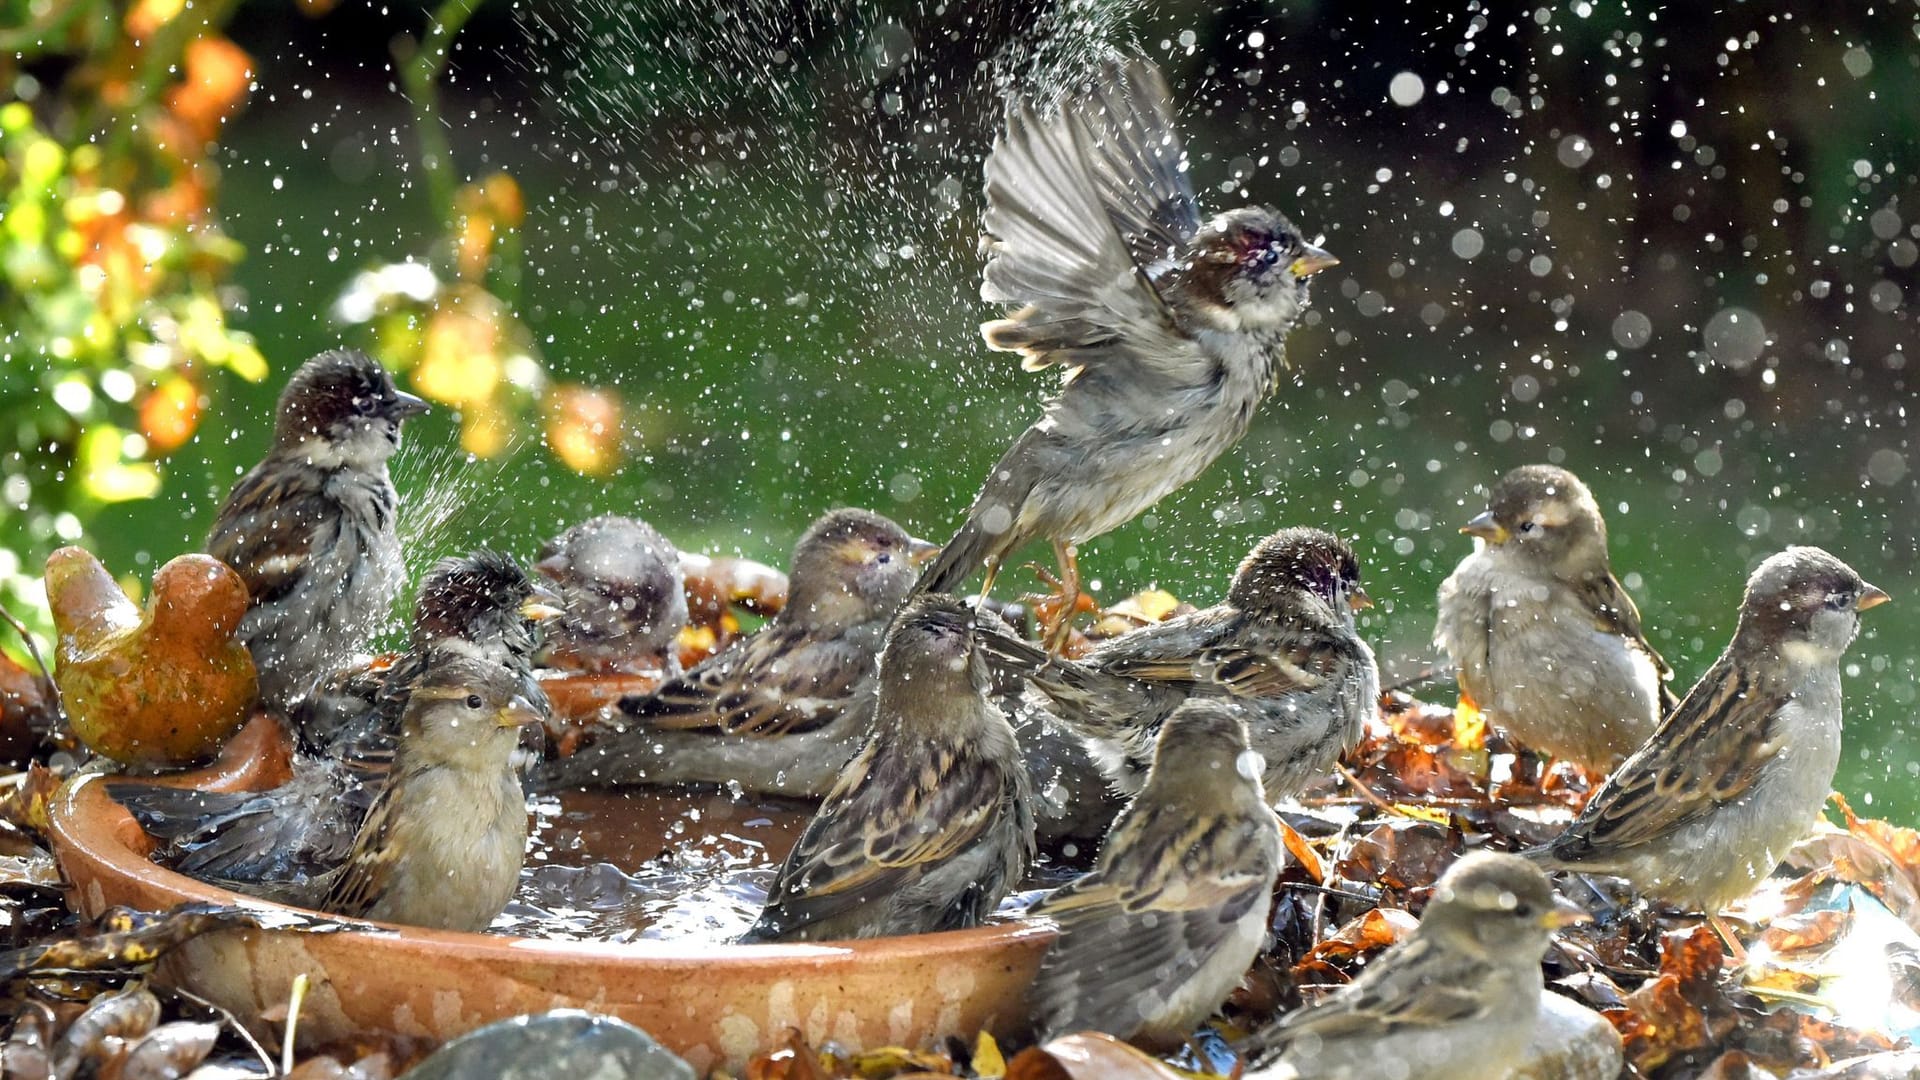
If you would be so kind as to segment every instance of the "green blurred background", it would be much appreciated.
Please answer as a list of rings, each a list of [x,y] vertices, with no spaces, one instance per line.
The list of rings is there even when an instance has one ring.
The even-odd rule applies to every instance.
[[[804,523],[831,504],[867,504],[936,541],[949,533],[989,464],[1036,412],[1051,383],[978,343],[979,166],[1008,80],[1052,85],[1106,47],[1138,47],[1164,64],[1181,104],[1195,175],[1210,209],[1254,199],[1279,206],[1344,260],[1316,280],[1314,315],[1289,344],[1295,370],[1237,451],[1140,520],[1084,547],[1081,562],[1108,600],[1153,583],[1206,604],[1253,541],[1283,524],[1317,523],[1355,538],[1377,606],[1363,622],[1393,676],[1422,666],[1438,582],[1470,545],[1456,531],[1500,471],[1538,459],[1573,467],[1609,508],[1614,562],[1684,684],[1724,645],[1746,571],[1789,542],[1825,545],[1896,597],[1871,616],[1847,663],[1848,748],[1841,789],[1889,817],[1920,818],[1913,715],[1920,622],[1907,364],[1920,189],[1920,58],[1912,9],[1747,4],[1717,15],[1690,5],[1470,5],[1451,14],[1333,3],[1039,7],[869,3],[756,5],[724,17],[699,4],[575,5],[525,0],[481,8],[455,46],[440,108],[460,179],[506,170],[525,193],[524,258],[510,300],[552,379],[612,388],[624,403],[625,458],[611,474],[587,478],[556,461],[527,417],[504,457],[466,459],[447,409],[416,424],[395,473],[411,515],[414,564],[482,542],[525,555],[565,525],[604,510],[641,514],[687,548],[741,553],[778,563]],[[227,31],[255,60],[252,100],[218,138],[221,220],[244,251],[235,316],[275,368],[264,384],[211,373],[211,408],[193,441],[167,459],[160,497],[103,508],[90,527],[108,565],[128,571],[195,546],[224,487],[264,450],[277,384],[307,354],[368,339],[331,310],[356,272],[432,248],[439,229],[387,50],[425,21],[416,5],[312,12],[263,1],[241,5]]]

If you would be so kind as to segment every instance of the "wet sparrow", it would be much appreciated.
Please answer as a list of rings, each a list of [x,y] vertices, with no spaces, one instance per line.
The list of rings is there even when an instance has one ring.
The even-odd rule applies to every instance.
[[[1215,699],[1192,697],[1161,724],[1156,754],[1145,785],[1109,831],[1094,871],[1064,886],[1030,909],[1029,916],[1049,920],[1059,929],[1030,995],[1043,1039],[1092,1029],[1159,1048],[1179,1046],[1236,988],[1266,938],[1270,895],[1283,860],[1279,825],[1260,785],[1261,764],[1250,748],[1240,712]]]
[[[1494,724],[1533,748],[1598,773],[1610,769],[1642,743],[1675,700],[1666,683],[1672,672],[1645,639],[1636,607],[1610,571],[1605,521],[1592,494],[1571,472],[1551,465],[1531,465],[1512,470],[1493,487],[1488,508],[1461,529],[1477,538],[1476,548],[1441,586],[1434,642],[1457,668],[1461,690]]]
[[[901,612],[887,638],[880,666],[873,732],[823,802],[769,889],[767,904],[745,941],[810,941],[924,933],[977,926],[1024,875],[1034,855],[1034,826],[1027,775],[1007,717],[987,698],[989,673],[974,643],[973,612],[948,596],[917,597]]]
[[[1480,852],[1464,856],[1442,876],[1416,930],[1372,962],[1356,980],[1235,1044],[1250,1065],[1248,1080],[1372,1080],[1389,1075],[1416,1076],[1423,1080],[1500,1080],[1521,1057],[1534,1031],[1543,990],[1542,959],[1553,929],[1587,917],[1555,897],[1544,875],[1521,858],[1502,853]]]
[[[1773,871],[1792,844],[1808,832],[1830,792],[1841,749],[1842,703],[1839,660],[1859,629],[1859,613],[1889,599],[1845,564],[1817,547],[1791,547],[1764,560],[1749,578],[1732,642],[1682,702],[1594,794],[1572,825],[1551,843],[1525,853],[1549,868],[1617,874],[1648,895],[1714,915]]]
[[[296,887],[341,864],[376,794],[382,788],[410,690],[426,676],[430,657],[466,657],[501,672],[518,683],[517,692],[544,716],[546,701],[530,671],[534,640],[529,620],[551,613],[525,571],[511,557],[483,550],[466,557],[441,560],[422,581],[414,610],[412,648],[383,673],[359,669],[332,677],[295,712],[302,722],[288,782],[261,792],[211,793],[134,781],[110,781],[108,791],[128,808],[149,834],[164,842],[159,857],[186,874],[231,883],[283,882]]]
[[[542,713],[520,695],[521,681],[506,669],[450,650],[436,650],[409,694],[389,778],[319,906],[325,911],[380,921],[454,930],[482,931],[498,916],[516,889],[528,842],[527,811],[520,782],[510,764],[521,726],[542,722]]]
[[[1079,592],[1073,547],[1127,522],[1195,477],[1244,435],[1255,407],[1272,390],[1285,363],[1284,338],[1308,305],[1308,277],[1338,261],[1310,243],[1277,210],[1249,205],[1203,220],[1190,180],[1166,85],[1152,64],[1138,58],[1107,63],[1089,88],[1047,117],[1031,102],[1014,105],[986,163],[984,300],[1009,306],[1009,315],[981,327],[989,348],[1022,353],[1028,371],[1059,365],[1064,381],[1042,416],[995,464],[958,533],[921,580],[920,591],[952,593],[984,566],[989,593],[995,574],[1016,551],[1035,539],[1052,541],[1069,601]],[[1064,617],[1048,635],[1056,653],[1066,631]]]
[[[421,399],[397,390],[388,372],[359,351],[339,350],[319,354],[295,372],[278,400],[273,447],[234,487],[217,514],[205,551],[235,569],[247,584],[253,601],[237,635],[250,648],[258,670],[262,704],[285,713],[322,678],[363,652],[387,618],[404,581],[402,554],[394,527],[396,498],[386,464],[399,447],[401,423],[427,409]]]
[[[657,531],[641,520],[608,514],[570,528],[541,549],[535,570],[561,590],[563,616],[543,626],[542,664],[566,670],[593,673],[652,671],[671,677],[681,673],[676,637],[688,621],[688,608],[678,550]]]
[[[1181,703],[1194,696],[1209,696],[1236,707],[1248,726],[1252,747],[1265,758],[1264,784],[1269,798],[1285,798],[1333,766],[1342,750],[1354,744],[1380,693],[1374,654],[1357,633],[1353,611],[1368,604],[1352,548],[1332,534],[1311,528],[1288,528],[1261,541],[1239,566],[1223,603],[1147,626],[1103,643],[1079,661],[1049,657],[1029,643],[983,629],[983,646],[995,663],[1026,671],[1029,686],[1053,715],[1083,736],[1115,788],[1128,794],[1141,789],[1164,721]]]
[[[860,509],[840,509],[819,518],[795,545],[787,606],[755,634],[741,640],[648,695],[627,697],[618,706],[629,727],[535,771],[542,787],[609,787],[629,784],[732,783],[749,791],[816,798],[831,788],[872,727],[875,664],[888,623],[912,587],[918,565],[932,549],[880,515]]]

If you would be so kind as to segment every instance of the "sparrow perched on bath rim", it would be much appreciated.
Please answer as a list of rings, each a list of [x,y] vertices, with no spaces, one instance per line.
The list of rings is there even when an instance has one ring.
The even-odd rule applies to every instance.
[[[1027,913],[1051,921],[1058,929],[1030,995],[1044,1039],[1094,1029],[1159,1048],[1177,1046],[1228,997],[1257,955],[1266,937],[1271,892],[1282,862],[1281,828],[1262,791],[1258,757],[1250,750],[1241,712],[1216,699],[1194,696],[1161,724],[1156,755],[1144,787],[1118,819],[1102,844],[1095,869],[1044,898]]]
[[[536,783],[543,788],[699,783],[736,784],[751,792],[817,798],[831,788],[872,727],[876,661],[889,622],[911,589],[919,566],[934,549],[880,514],[849,508],[832,511],[815,521],[795,545],[786,607],[759,630],[649,693],[622,699],[618,708],[630,726],[535,771]]]
[[[1032,540],[1049,540],[1060,563],[1066,613],[1079,593],[1074,546],[1120,526],[1197,476],[1246,433],[1253,413],[1285,366],[1284,339],[1308,305],[1308,278],[1336,262],[1274,209],[1251,205],[1203,219],[1188,174],[1165,82],[1151,63],[1137,58],[1106,63],[1089,88],[1047,116],[1031,101],[1013,107],[986,163],[984,300],[1009,306],[1008,316],[981,327],[989,348],[1022,353],[1028,371],[1059,365],[1064,380],[1042,415],[994,465],[957,534],[923,576],[918,591],[953,594],[976,570],[986,570],[985,595],[1005,561]],[[1066,640],[1064,617],[1046,635],[1053,652]]]
[[[285,713],[320,680],[363,651],[388,617],[404,581],[404,565],[395,526],[396,495],[386,465],[399,446],[401,423],[428,408],[420,398],[397,390],[389,373],[364,353],[339,349],[315,356],[296,371],[278,399],[273,445],[267,456],[241,478],[217,513],[205,550],[235,570],[248,585],[252,605],[237,634],[251,651],[258,671],[262,704]]]
[[[1714,915],[1774,870],[1791,846],[1808,832],[1831,790],[1841,748],[1842,703],[1839,660],[1859,629],[1859,613],[1889,600],[1885,592],[1864,582],[1853,569],[1818,547],[1791,547],[1764,560],[1749,578],[1732,642],[1647,742],[1606,779],[1565,833],[1526,854],[1548,868],[1616,874],[1648,895]]]
[[[525,571],[511,557],[483,550],[466,557],[441,560],[423,580],[415,604],[411,648],[384,673],[358,671],[330,679],[296,711],[299,735],[288,782],[260,792],[213,793],[136,781],[110,781],[109,790],[162,845],[159,855],[181,872],[248,890],[253,883],[276,882],[297,888],[341,864],[385,779],[409,693],[428,673],[430,658],[464,657],[498,670],[517,684],[516,692],[544,716],[547,702],[530,670],[535,638],[530,622],[553,613]]]
[[[1269,798],[1287,797],[1333,766],[1342,751],[1355,743],[1380,693],[1374,654],[1357,633],[1354,611],[1369,604],[1354,553],[1344,541],[1319,529],[1288,527],[1262,540],[1240,564],[1223,603],[1144,627],[1105,642],[1078,661],[1048,656],[1030,643],[982,628],[983,646],[995,662],[1025,673],[1031,693],[1060,721],[1081,735],[1115,788],[1127,794],[1141,789],[1166,718],[1189,697],[1210,697],[1234,707],[1248,727],[1252,747],[1266,760],[1263,781]]]
[[[607,514],[576,525],[542,547],[534,569],[560,590],[563,615],[543,626],[542,662],[551,667],[594,673],[653,670],[670,677],[681,673],[676,640],[689,617],[679,552],[662,534],[639,519]]]
[[[1675,700],[1666,683],[1672,672],[1646,640],[1637,609],[1610,570],[1606,526],[1597,502],[1584,484],[1565,468],[1532,464],[1511,471],[1493,487],[1487,509],[1461,529],[1477,538],[1476,548],[1441,585],[1434,642],[1456,666],[1462,692],[1497,726],[1529,747],[1595,772],[1608,771],[1643,742]]]
[[[1376,959],[1354,981],[1241,1041],[1235,1048],[1249,1061],[1248,1080],[1374,1080],[1385,1075],[1416,1076],[1423,1080],[1498,1080],[1519,1061],[1532,1035],[1543,992],[1542,959],[1554,928],[1586,919],[1585,913],[1556,898],[1542,872],[1510,854],[1484,851],[1463,856],[1441,878],[1416,930]]]
[[[874,727],[864,746],[826,797],[777,875],[760,918],[744,937],[745,941],[812,941],[913,934],[970,927],[979,924],[1022,877],[1036,853],[1029,781],[1015,735],[1004,714],[988,698],[989,671],[975,645],[972,611],[948,596],[917,597],[901,612],[888,636],[880,665]]]

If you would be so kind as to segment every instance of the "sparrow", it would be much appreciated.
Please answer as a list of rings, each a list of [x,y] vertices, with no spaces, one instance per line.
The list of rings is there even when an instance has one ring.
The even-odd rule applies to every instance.
[[[983,629],[983,645],[994,663],[1025,671],[1029,689],[1058,720],[1081,735],[1115,790],[1132,795],[1144,785],[1164,721],[1186,700],[1202,695],[1233,706],[1248,726],[1252,746],[1265,760],[1263,783],[1270,798],[1287,797],[1333,766],[1343,750],[1355,744],[1380,694],[1375,656],[1356,631],[1355,611],[1371,604],[1361,584],[1358,560],[1347,543],[1320,529],[1285,528],[1260,541],[1241,563],[1221,604],[1155,623],[1100,644],[1079,661],[1053,657],[1029,642]]]
[[[912,588],[918,568],[934,549],[875,512],[851,508],[832,511],[814,522],[797,542],[791,563],[788,604],[761,628],[648,694],[622,698],[617,710],[630,726],[534,771],[538,787],[613,787],[631,784],[719,783],[765,794],[818,798],[833,786],[872,728],[876,664],[887,625]]]
[[[925,933],[977,926],[1024,875],[1035,854],[1034,821],[1027,775],[1011,725],[988,697],[990,673],[975,643],[972,610],[950,597],[927,594],[906,605],[888,634],[880,662],[873,729],[858,754],[845,768],[777,874],[759,919],[742,939],[749,942],[830,940]]]
[[[1190,179],[1166,84],[1148,60],[1110,60],[1087,89],[1047,116],[1031,101],[1013,105],[985,165],[983,301],[1008,306],[1007,316],[981,326],[990,349],[1022,353],[1025,370],[1062,369],[1061,389],[993,467],[959,530],[918,584],[921,592],[954,593],[976,570],[986,570],[985,596],[1006,560],[1032,540],[1050,540],[1061,569],[1062,612],[1070,613],[1079,591],[1075,547],[1126,522],[1196,477],[1245,434],[1256,406],[1270,393],[1286,363],[1284,339],[1308,306],[1308,279],[1339,260],[1310,242],[1276,209],[1251,205],[1203,219]],[[1050,651],[1060,652],[1068,623],[1060,617],[1048,631]]]
[[[1266,803],[1258,755],[1251,750],[1241,712],[1216,699],[1195,696],[1180,706],[1161,725],[1154,761],[1144,786],[1107,833],[1093,871],[1060,888],[1028,910],[1029,916],[1050,921],[1059,934],[1047,951],[1030,997],[1043,1039],[1093,1029],[1159,1049],[1179,1046],[1228,997],[1255,958],[1266,937],[1270,895],[1283,861],[1279,820]]]
[[[401,546],[395,529],[396,497],[387,464],[400,445],[402,423],[428,409],[420,398],[397,390],[389,373],[365,353],[336,349],[314,357],[296,371],[278,399],[273,444],[268,454],[236,483],[218,512],[204,548],[237,572],[248,586],[251,604],[236,635],[250,649],[258,671],[262,705],[285,714],[317,683],[360,653],[385,622],[405,580]]]
[[[345,863],[332,873],[318,908],[334,914],[438,929],[480,931],[504,910],[517,886],[528,842],[527,806],[511,761],[522,726],[540,723],[544,713],[520,694],[522,682],[507,668],[452,650],[431,651],[419,680],[409,690],[390,776],[357,834]]]
[[[1371,963],[1359,977],[1311,1005],[1288,1014],[1234,1045],[1249,1064],[1247,1080],[1368,1080],[1387,1075],[1406,1075],[1410,1063],[1421,1080],[1498,1080],[1519,1061],[1533,1033],[1543,991],[1542,958],[1555,928],[1587,919],[1585,913],[1555,897],[1543,872],[1514,855],[1483,850],[1461,858],[1441,877],[1417,928]]]
[[[356,669],[332,678],[295,713],[303,718],[287,783],[261,792],[211,793],[134,781],[110,781],[109,791],[162,846],[158,855],[180,872],[245,888],[249,883],[282,882],[296,887],[340,866],[386,777],[407,701],[436,658],[462,658],[497,670],[516,684],[514,692],[544,716],[547,702],[532,674],[533,620],[548,618],[554,611],[516,560],[484,549],[465,557],[442,560],[423,579],[415,605],[411,648],[383,674]]]
[[[1671,670],[1646,639],[1636,607],[1610,569],[1606,525],[1594,496],[1570,471],[1551,465],[1527,465],[1509,472],[1493,487],[1487,508],[1461,529],[1476,538],[1476,548],[1441,585],[1434,642],[1457,669],[1461,691],[1494,724],[1530,747],[1595,772],[1607,772],[1638,747],[1676,700],[1667,685]]]
[[[1789,848],[1809,830],[1830,792],[1841,749],[1842,700],[1839,661],[1858,631],[1861,613],[1890,599],[1839,559],[1816,547],[1791,547],[1764,560],[1749,577],[1732,642],[1646,742],[1604,781],[1566,831],[1547,844],[1524,853],[1547,868],[1612,874],[1625,878],[1645,895],[1715,915],[1774,870]]]
[[[563,615],[542,627],[544,642],[538,659],[544,666],[597,674],[650,670],[671,678],[681,673],[676,638],[690,618],[678,550],[664,536],[642,520],[607,514],[576,525],[542,547],[533,569],[560,590]]]

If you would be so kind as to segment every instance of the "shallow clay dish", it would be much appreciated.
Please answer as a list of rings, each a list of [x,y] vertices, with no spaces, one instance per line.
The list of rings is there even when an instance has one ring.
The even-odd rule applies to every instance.
[[[299,1017],[299,1042],[310,1049],[371,1032],[440,1041],[504,1017],[562,1007],[584,1008],[622,1018],[645,1029],[700,1070],[738,1068],[793,1027],[815,1044],[830,1039],[856,1050],[884,1045],[924,1045],[951,1035],[969,1040],[983,1028],[1005,1039],[1026,1027],[1024,998],[1052,932],[1018,925],[836,945],[725,945],[661,942],[589,944],[403,928],[322,934],[245,930],[219,931],[194,940],[165,957],[157,977],[213,1001],[261,1029],[268,1010],[284,1011],[295,976],[305,972],[312,983]],[[155,911],[193,900],[273,906],[210,886],[150,863],[150,840],[92,776],[70,785],[54,801],[50,812],[54,850],[80,910],[90,918],[117,904]],[[215,768],[229,784],[246,767],[228,760]],[[238,786],[258,787],[276,771],[270,768]]]

